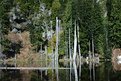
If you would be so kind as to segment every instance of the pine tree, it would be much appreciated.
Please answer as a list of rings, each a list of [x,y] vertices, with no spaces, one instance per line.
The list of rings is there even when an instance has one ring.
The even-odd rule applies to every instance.
[[[110,44],[112,48],[120,48],[121,46],[121,39],[120,41],[121,37],[121,31],[120,33],[121,29],[121,4],[120,6],[121,2],[120,0],[112,0],[111,4],[110,2],[111,6],[108,7],[111,7],[111,10],[109,14],[108,13],[109,23],[109,36]]]

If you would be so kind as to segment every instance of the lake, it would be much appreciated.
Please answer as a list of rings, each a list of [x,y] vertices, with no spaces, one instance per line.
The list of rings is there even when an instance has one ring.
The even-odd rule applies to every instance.
[[[81,63],[81,64],[77,66],[76,62],[74,66],[73,62],[70,68],[70,66],[68,63],[65,67],[65,65],[60,63],[58,67],[54,68],[46,67],[16,67],[5,68],[1,67],[0,72],[0,81],[121,81],[121,73],[120,68],[121,64],[116,64],[116,65],[113,63],[109,61],[102,61],[104,62],[96,63],[89,62],[87,63]]]

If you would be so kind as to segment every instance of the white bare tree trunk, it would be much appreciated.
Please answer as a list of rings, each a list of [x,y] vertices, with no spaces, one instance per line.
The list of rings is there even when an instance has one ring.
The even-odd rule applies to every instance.
[[[78,76],[76,63],[77,62],[73,61],[73,64],[75,76],[75,81],[78,81]]]
[[[59,21],[57,16],[56,18],[56,42],[55,55],[55,65],[56,69],[57,81],[59,80],[58,75],[58,42],[59,38],[58,40],[59,36],[58,33],[59,35]]]
[[[47,65],[48,65],[48,61],[47,63],[48,60],[48,58],[47,55],[48,57],[47,47],[45,44],[45,50],[46,60],[46,67],[49,67]],[[46,76],[47,74],[47,69],[45,72]]]
[[[74,49],[73,60],[73,64],[75,75],[75,81],[78,81],[77,68],[76,63],[76,59],[75,61],[76,57],[77,47],[77,37],[76,32],[77,34],[76,30],[76,26],[77,26],[75,21],[75,25],[74,36]]]
[[[80,48],[79,39],[79,26],[77,24],[77,28],[78,36],[78,51],[80,58],[81,56]]]
[[[74,36],[74,52],[73,57],[73,61],[75,61],[76,57],[77,45],[77,41],[76,28],[76,23],[75,21],[75,25]]]
[[[55,65],[57,65],[58,61],[58,24],[59,20],[58,22],[58,17],[56,17],[56,42],[55,55]]]
[[[72,78],[71,74],[72,66],[72,58],[71,51],[70,38],[70,27],[69,30],[69,52],[70,64],[70,81],[71,81],[71,76]]]
[[[78,47],[79,59],[79,80],[81,76],[81,54],[80,50],[79,37],[79,25],[77,25],[78,38]]]
[[[70,40],[70,27],[69,30],[69,52],[70,62],[72,60],[71,51]]]

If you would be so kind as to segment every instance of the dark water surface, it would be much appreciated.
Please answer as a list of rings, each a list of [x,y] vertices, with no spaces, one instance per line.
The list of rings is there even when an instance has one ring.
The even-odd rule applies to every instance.
[[[119,70],[114,68],[115,66],[110,62],[102,62],[98,64],[90,63],[84,63],[80,66],[79,67],[78,65],[76,70],[73,68],[69,69],[71,68],[66,68],[66,67],[59,69],[61,68],[57,69],[42,69],[36,70],[38,69],[34,70],[29,69],[24,70],[16,69],[15,70],[11,69],[12,70],[8,69],[1,69],[0,72],[0,81],[121,81],[121,73],[120,68]],[[75,74],[76,72],[74,71],[77,71],[77,74]],[[119,68],[121,67],[117,67]]]

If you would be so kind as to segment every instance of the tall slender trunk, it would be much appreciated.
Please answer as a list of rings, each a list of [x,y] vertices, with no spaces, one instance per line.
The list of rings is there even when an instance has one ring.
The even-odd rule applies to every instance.
[[[56,43],[55,56],[55,64],[56,70],[57,80],[59,80],[58,75],[58,42],[59,34],[58,36],[59,31],[58,27],[59,29],[59,21],[57,16],[56,18]]]
[[[93,81],[95,81],[95,63],[93,63]]]
[[[48,40],[48,27],[47,22],[45,22],[46,28],[45,32],[46,34],[46,40]],[[46,61],[46,66],[47,68],[47,64],[48,56],[47,58],[48,54],[47,49],[47,45],[45,45],[45,49]],[[45,73],[47,76],[47,69]]]
[[[46,61],[46,68],[48,64],[48,63],[47,60],[48,62],[48,58],[47,55],[48,57],[47,47],[45,44],[45,49]],[[46,76],[47,74],[47,69],[45,72]]]
[[[78,48],[79,60],[79,80],[81,76],[81,54],[80,49],[79,36],[79,25],[77,25],[77,29],[78,37]]]
[[[70,39],[70,27],[69,29],[69,53],[70,63],[72,59],[71,50]]]
[[[93,62],[89,61],[89,65],[90,75],[90,81],[92,81],[92,70],[91,72],[92,67],[92,63]]]
[[[94,59],[94,38],[92,34],[92,49],[93,61]]]
[[[93,58],[92,57],[91,53],[91,49],[90,40],[89,41],[89,59]]]
[[[14,63],[15,67],[17,66],[16,61],[17,63],[17,57],[15,53],[15,59]]]
[[[71,72],[72,60],[71,62],[72,58],[71,55],[71,51],[70,38],[70,27],[69,29],[69,39],[68,37],[69,41],[69,53],[70,65],[70,81],[71,81]]]
[[[73,64],[75,76],[75,81],[78,81],[78,76],[76,63],[77,62],[73,61]]]
[[[59,64],[58,63],[58,24],[59,26],[58,21],[59,23],[58,17],[56,17],[56,42],[55,55],[55,62],[56,60],[55,65]]]
[[[51,45],[52,55],[52,81],[53,81],[54,77],[53,79],[54,73],[54,68],[55,60],[54,62],[55,56],[53,50],[53,45],[51,41]],[[50,24],[51,28],[51,39],[53,35],[52,23],[54,22],[50,21],[51,26]]]
[[[81,55],[80,49],[79,38],[79,25],[77,25],[77,29],[78,37],[78,51],[80,57]]]
[[[73,64],[75,75],[75,81],[78,81],[78,76],[77,72],[76,59],[75,61],[76,57],[77,47],[77,35],[75,34],[77,34],[76,30],[77,24],[76,26],[76,22],[75,20],[75,24],[74,37],[74,49],[73,60]]]
[[[70,27],[69,30],[69,52],[70,64],[70,81],[71,81],[71,72],[72,68],[71,70],[72,66],[72,58],[71,51],[70,38]]]
[[[76,28],[76,23],[75,21],[75,25],[74,36],[74,52],[73,57],[73,61],[75,61],[76,57],[77,45],[77,41]]]

